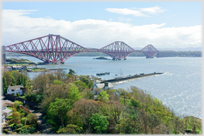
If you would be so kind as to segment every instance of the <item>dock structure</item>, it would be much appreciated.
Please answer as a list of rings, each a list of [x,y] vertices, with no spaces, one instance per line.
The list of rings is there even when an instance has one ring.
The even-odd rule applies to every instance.
[[[137,74],[130,76],[123,77],[119,77],[112,79],[104,80],[100,82],[102,83],[109,82],[113,83],[111,82],[117,82],[131,79],[144,77],[156,75],[162,74],[164,73],[159,73],[155,72],[153,73],[145,74],[143,73]]]

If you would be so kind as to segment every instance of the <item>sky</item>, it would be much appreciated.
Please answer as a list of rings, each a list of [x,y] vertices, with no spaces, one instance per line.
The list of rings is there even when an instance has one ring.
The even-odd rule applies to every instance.
[[[101,48],[115,41],[122,41],[134,48],[142,48],[149,44],[151,44],[157,48],[163,49],[170,48],[176,48],[201,47],[202,37],[202,2],[2,2],[2,44],[6,46],[9,45],[43,36],[50,34],[60,35],[84,47]]]

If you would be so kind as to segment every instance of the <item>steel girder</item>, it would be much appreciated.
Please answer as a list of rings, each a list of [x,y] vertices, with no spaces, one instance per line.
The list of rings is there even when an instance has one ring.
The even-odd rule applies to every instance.
[[[132,53],[136,51],[125,43],[120,41],[115,41],[117,42],[114,42],[98,50],[101,52],[105,53],[109,55],[114,59],[112,60],[117,60],[126,59],[127,56]]]
[[[146,55],[147,58],[153,58],[158,52],[158,51],[153,45],[149,44],[147,46],[142,49],[141,50],[142,53]]]
[[[51,34],[49,35],[33,39],[15,44],[11,45],[5,47],[5,51],[8,52],[12,52],[24,54],[32,56],[41,60],[47,63],[63,63],[68,59],[73,56],[79,53],[86,52],[102,52],[109,55],[114,59],[112,60],[119,60],[124,59],[132,53],[135,52],[141,52],[146,55],[147,58],[152,58],[157,52],[158,54],[158,50],[150,44],[145,47],[141,50],[135,50],[122,41],[117,41],[99,49],[93,48],[91,48],[87,49],[63,37],[59,35],[53,35]]]
[[[76,54],[87,51],[87,49],[59,35],[54,35],[50,34],[50,35],[45,36],[22,42],[15,44],[7,46],[6,45],[5,51],[7,52],[11,52],[20,53],[32,56],[41,60],[48,63],[64,63],[67,59]]]

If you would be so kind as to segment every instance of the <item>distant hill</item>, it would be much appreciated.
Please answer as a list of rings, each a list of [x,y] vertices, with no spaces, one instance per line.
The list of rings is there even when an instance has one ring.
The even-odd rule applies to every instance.
[[[187,48],[158,48],[159,51],[202,51],[202,47],[189,47]]]

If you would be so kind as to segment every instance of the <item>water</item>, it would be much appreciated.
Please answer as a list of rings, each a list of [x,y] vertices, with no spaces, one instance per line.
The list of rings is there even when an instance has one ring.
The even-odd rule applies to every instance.
[[[131,86],[135,86],[140,88],[151,94],[153,97],[157,98],[162,101],[166,105],[172,108],[179,115],[191,115],[202,119],[202,106],[201,104],[202,100],[201,77],[201,62],[202,58],[178,57],[161,58],[147,59],[143,57],[128,57],[127,60],[116,61],[108,60],[97,60],[92,57],[72,57],[66,61],[65,64],[57,65],[47,65],[37,66],[40,67],[46,68],[48,69],[67,68],[66,72],[72,69],[79,75],[92,75],[96,76],[96,73],[109,72],[111,75],[101,76],[102,79],[106,79],[115,78],[117,73],[118,76],[122,75],[124,76],[143,73],[164,72],[164,74],[160,75],[153,76],[135,79],[114,84],[114,89],[121,88],[127,89]],[[40,62],[39,60],[31,57],[22,57],[28,59],[35,62]],[[30,78],[36,77],[39,73],[29,73]]]

